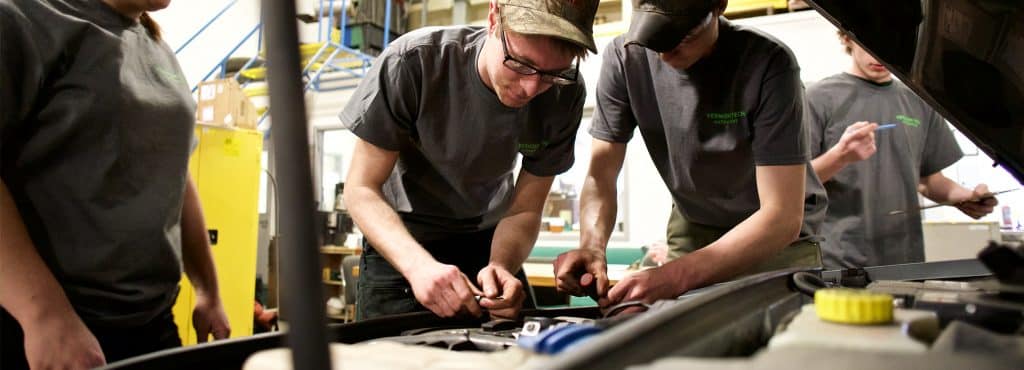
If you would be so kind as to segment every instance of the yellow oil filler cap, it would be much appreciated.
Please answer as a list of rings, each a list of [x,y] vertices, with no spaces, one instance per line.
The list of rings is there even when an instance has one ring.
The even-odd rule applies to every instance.
[[[863,325],[882,324],[891,322],[893,318],[893,297],[888,294],[870,292],[866,290],[843,288],[818,289],[814,294],[815,310],[819,318],[826,321],[838,323]]]

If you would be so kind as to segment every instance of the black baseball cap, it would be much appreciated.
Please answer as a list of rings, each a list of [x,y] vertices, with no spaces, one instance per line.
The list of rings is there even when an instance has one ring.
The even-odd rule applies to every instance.
[[[634,44],[641,45],[657,52],[666,52],[675,48],[691,31],[702,23],[720,0],[633,0],[633,10],[631,22],[625,38],[625,45]]]

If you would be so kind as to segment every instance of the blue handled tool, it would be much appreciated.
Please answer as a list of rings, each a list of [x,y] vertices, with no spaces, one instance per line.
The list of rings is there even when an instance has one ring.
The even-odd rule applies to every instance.
[[[592,324],[571,324],[563,326],[552,327],[534,336],[524,335],[520,335],[517,339],[518,346],[543,354],[557,354],[563,352],[588,340],[601,333],[602,329]]]
[[[897,127],[898,124],[894,123],[888,123],[886,124],[879,125],[874,131],[876,132],[891,129]]]

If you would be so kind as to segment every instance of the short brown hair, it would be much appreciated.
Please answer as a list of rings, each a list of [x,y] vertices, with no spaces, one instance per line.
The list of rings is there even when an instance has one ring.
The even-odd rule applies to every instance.
[[[840,39],[840,40],[843,44],[845,53],[849,55],[852,55],[852,49],[849,45],[845,43],[845,40],[849,38],[850,36],[848,33],[842,30],[837,30],[837,35]]]
[[[501,31],[509,34],[527,38],[542,37],[552,40],[557,50],[563,53],[570,54],[574,59],[577,58],[585,60],[589,54],[586,48],[573,42],[560,38],[552,36],[542,35],[521,34],[508,29],[502,28]],[[497,24],[497,27],[502,27],[500,17]]]

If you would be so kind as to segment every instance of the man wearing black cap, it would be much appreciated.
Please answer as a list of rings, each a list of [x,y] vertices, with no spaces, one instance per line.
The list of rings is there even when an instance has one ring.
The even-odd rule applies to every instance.
[[[795,58],[784,44],[755,30],[736,26],[721,17],[728,0],[634,0],[634,12],[628,35],[616,38],[605,50],[600,80],[597,86],[597,107],[590,132],[593,137],[591,166],[581,194],[581,247],[561,256],[555,272],[560,289],[578,295],[584,292],[580,280],[593,281],[602,306],[624,301],[674,298],[689,290],[750,273],[795,266],[821,266],[816,234],[826,207],[825,192],[811,168],[803,123],[803,91]],[[637,126],[655,164],[684,220],[681,231],[697,242],[694,251],[664,265],[629,275],[609,290],[606,272],[605,249],[616,214],[616,179],[622,167],[628,141]],[[594,279],[578,279],[585,273],[593,274]]]
[[[358,138],[343,195],[347,208],[366,237],[360,266],[357,318],[362,319],[427,309],[443,317],[462,313],[481,314],[481,307],[489,309],[492,316],[515,316],[525,300],[525,277],[520,268],[533,246],[539,230],[541,213],[554,176],[569,169],[574,161],[573,150],[586,93],[578,71],[579,58],[596,51],[591,29],[599,1],[595,0],[491,0],[488,27],[430,27],[410,33],[392,43],[375,62],[339,118]],[[513,172],[520,155],[522,167],[516,179]]]

